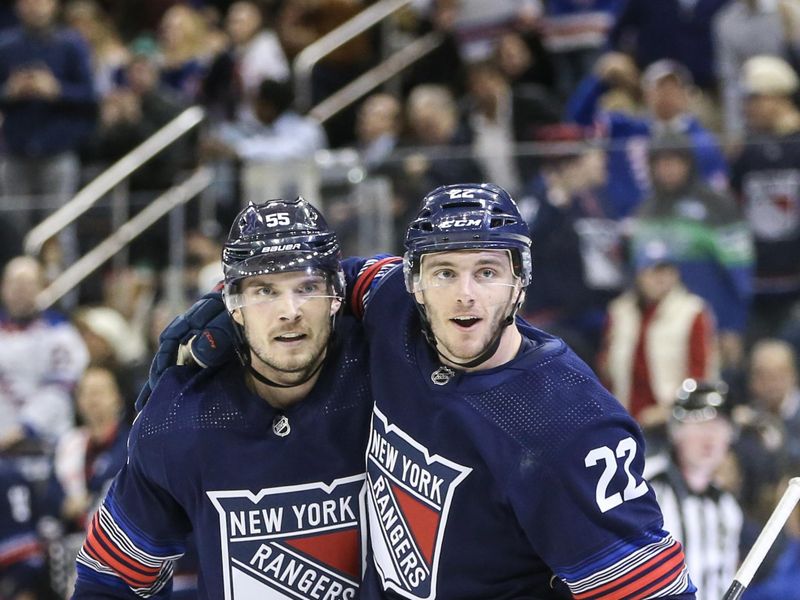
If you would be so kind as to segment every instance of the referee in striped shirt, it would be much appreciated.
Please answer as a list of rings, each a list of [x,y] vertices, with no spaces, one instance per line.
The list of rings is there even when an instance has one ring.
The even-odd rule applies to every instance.
[[[698,589],[697,600],[720,600],[733,578],[739,559],[739,543],[743,517],[739,504],[732,494],[721,489],[715,482],[717,473],[726,459],[735,432],[730,416],[726,385],[721,382],[706,382],[686,379],[678,392],[669,426],[670,450],[669,455],[650,458],[646,471],[647,478],[654,489],[664,516],[664,527],[683,544],[690,577]]]

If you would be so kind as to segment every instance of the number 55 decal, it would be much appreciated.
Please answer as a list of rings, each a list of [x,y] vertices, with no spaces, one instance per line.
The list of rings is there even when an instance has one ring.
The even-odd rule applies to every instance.
[[[592,450],[585,456],[585,464],[587,468],[596,466],[601,460],[605,462],[605,468],[599,479],[596,490],[596,501],[601,512],[605,513],[626,501],[635,499],[647,493],[648,489],[646,482],[642,480],[638,484],[630,471],[630,466],[635,456],[637,449],[635,441],[630,437],[626,437],[619,442],[615,452],[606,445]],[[608,487],[619,467],[618,459],[625,457],[623,468],[627,477],[627,485],[623,491],[607,495]]]

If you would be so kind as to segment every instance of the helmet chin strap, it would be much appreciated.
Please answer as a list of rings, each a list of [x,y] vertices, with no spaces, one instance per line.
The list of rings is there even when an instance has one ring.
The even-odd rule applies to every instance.
[[[478,356],[473,359],[463,363],[459,362],[447,357],[441,352],[424,308],[420,303],[416,303],[422,321],[424,334],[428,342],[436,350],[438,355],[457,367],[464,369],[471,369],[487,361],[494,356],[498,349],[504,332],[507,327],[514,323],[514,318],[520,306],[520,301],[523,291],[521,287],[512,304],[512,310],[502,321],[491,341]]]

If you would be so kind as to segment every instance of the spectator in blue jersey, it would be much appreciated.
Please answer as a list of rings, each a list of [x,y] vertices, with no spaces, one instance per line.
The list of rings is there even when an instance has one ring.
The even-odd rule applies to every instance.
[[[44,555],[36,530],[36,509],[31,487],[14,463],[5,456],[0,455],[0,597],[10,600],[38,600],[46,592],[43,582],[46,578]]]
[[[369,346],[369,368],[375,405],[367,454],[367,493],[372,555],[360,592],[361,599],[534,597],[551,600],[579,596],[596,597],[613,592],[620,597],[693,599],[695,590],[686,571],[681,546],[662,527],[662,517],[652,491],[642,477],[644,453],[640,430],[621,406],[604,390],[591,370],[558,339],[514,319],[532,275],[529,229],[507,191],[492,184],[462,184],[441,187],[429,192],[407,231],[405,259],[384,256],[346,260],[343,266],[349,281],[349,307],[362,322]],[[167,332],[165,354],[174,351],[175,331]],[[193,350],[207,346],[201,331]]]
[[[607,91],[611,82],[629,70],[627,57],[612,52],[601,58],[596,65],[594,73],[586,77],[570,100],[567,109],[567,118],[583,125],[597,124],[609,142],[608,185],[607,191],[610,201],[615,204],[618,217],[628,217],[651,191],[651,182],[649,176],[647,147],[653,135],[666,132],[675,132],[689,136],[700,174],[714,189],[723,190],[727,187],[727,165],[718,142],[690,111],[691,76],[684,66],[672,60],[662,60],[650,65],[641,76],[641,83],[647,107],[647,116],[637,117],[615,111],[603,111],[599,104],[600,97]]]
[[[658,240],[668,245],[686,288],[707,301],[715,314],[720,334],[722,368],[738,368],[743,357],[743,340],[752,293],[751,281],[753,262],[752,237],[732,198],[713,190],[698,177],[690,138],[677,134],[666,134],[654,140],[649,152],[653,192],[635,212],[631,230],[631,252],[634,262],[651,241]]]
[[[16,10],[21,22],[19,27],[3,32],[0,36],[0,110],[3,114],[2,131],[7,152],[0,178],[0,182],[20,218],[18,226],[26,232],[32,223],[31,211],[44,208],[55,209],[67,201],[78,187],[80,172],[77,150],[91,132],[95,122],[96,101],[88,46],[76,32],[58,27],[56,23],[59,0],[16,0]],[[61,238],[67,260],[75,257],[77,241],[71,232]]]
[[[665,526],[684,544],[687,565],[697,588],[697,600],[715,600],[722,598],[732,581],[739,562],[739,547],[743,518],[741,509],[734,496],[723,488],[719,477],[734,436],[734,430],[730,417],[730,404],[727,398],[728,388],[723,382],[686,379],[676,393],[676,399],[669,425],[671,447],[669,455],[649,459],[646,472],[663,511]]]
[[[128,459],[91,522],[87,539],[78,557],[75,598],[171,598],[173,565],[184,552],[190,531],[196,540],[200,598],[355,598],[364,563],[364,459],[371,404],[364,341],[353,318],[339,314],[345,288],[338,241],[320,213],[301,197],[293,201],[273,200],[244,208],[233,223],[222,252],[225,311],[219,321],[235,332],[239,360],[228,360],[204,370],[190,365],[167,370],[134,423],[129,437]],[[200,312],[173,323],[188,332]],[[213,333],[208,333],[203,342],[217,349]]]
[[[746,92],[745,115],[752,143],[747,144],[734,164],[732,182],[755,240],[756,260],[754,282],[754,298],[750,335],[752,339],[777,335],[788,322],[793,308],[800,300],[800,214],[800,112],[792,97],[800,88],[800,81],[794,69],[782,58],[762,55],[751,58],[744,64],[741,82]]]

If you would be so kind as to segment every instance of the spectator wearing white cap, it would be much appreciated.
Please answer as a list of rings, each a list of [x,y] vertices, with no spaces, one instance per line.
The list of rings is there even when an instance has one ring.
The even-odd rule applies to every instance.
[[[757,55],[791,56],[800,50],[800,4],[795,0],[734,0],[720,10],[712,21],[714,40],[716,76],[719,82],[724,111],[724,130],[729,141],[738,142],[743,138],[745,131],[743,108],[744,95],[739,80],[739,73],[745,61]]]
[[[739,195],[746,218],[754,236],[756,255],[754,286],[755,293],[750,331],[752,339],[778,333],[787,322],[792,308],[800,299],[800,184],[800,113],[792,97],[800,87],[797,74],[787,62],[779,57],[760,55],[746,61],[741,72],[741,82],[746,94],[745,113],[752,143],[746,145],[733,167],[732,185]]]

